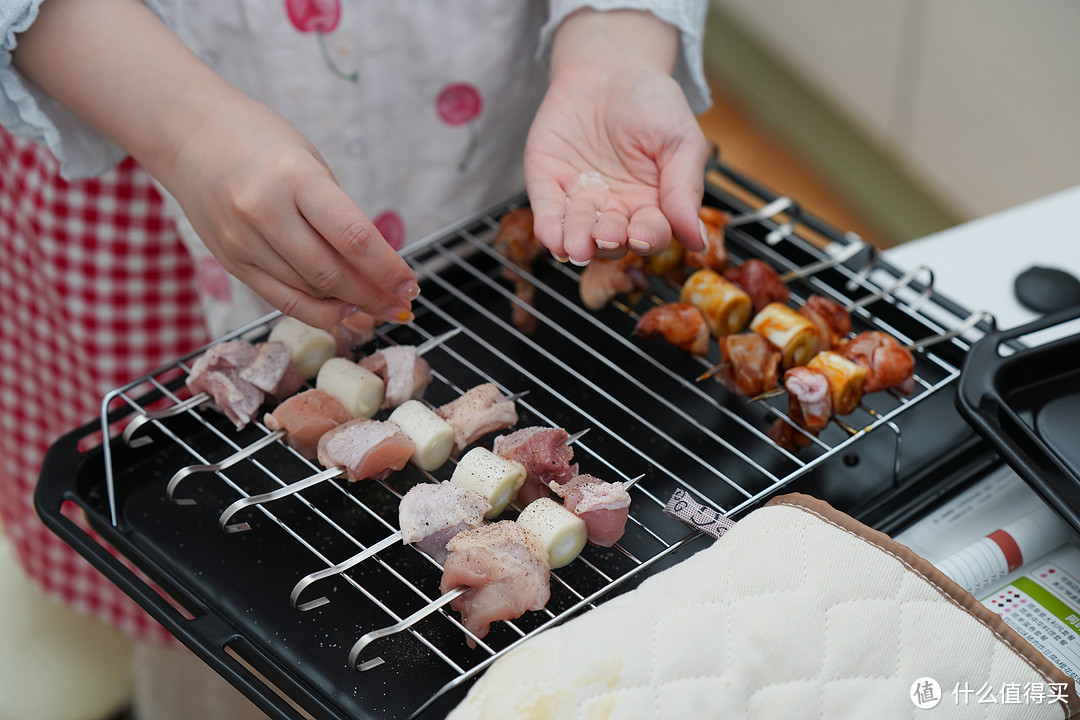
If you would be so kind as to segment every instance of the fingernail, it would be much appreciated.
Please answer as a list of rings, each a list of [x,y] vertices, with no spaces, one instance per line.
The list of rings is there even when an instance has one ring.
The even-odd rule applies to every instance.
[[[415,299],[420,295],[420,288],[415,280],[410,279],[402,283],[398,288],[396,292],[397,296],[405,300],[410,302]]]
[[[342,319],[347,318],[359,312],[359,307],[355,305],[351,305],[344,308],[341,315]]]
[[[620,248],[621,243],[611,241],[607,241],[596,239],[596,245],[599,249],[604,250],[612,250]]]
[[[583,267],[588,265],[590,261],[590,258],[583,261],[579,261],[569,257],[569,262],[574,265],[579,267]]]
[[[568,256],[557,255],[553,255],[553,256],[559,263],[563,263],[564,264],[570,261]]]
[[[393,317],[394,321],[400,324],[406,324],[413,321],[415,317],[411,310],[403,310]]]
[[[647,242],[635,239],[631,239],[627,242],[633,250],[637,252],[647,252],[651,251],[651,245]]]
[[[699,226],[701,237],[703,241],[704,245],[702,252],[708,252],[710,245],[709,235],[706,226],[703,221],[699,220]]]

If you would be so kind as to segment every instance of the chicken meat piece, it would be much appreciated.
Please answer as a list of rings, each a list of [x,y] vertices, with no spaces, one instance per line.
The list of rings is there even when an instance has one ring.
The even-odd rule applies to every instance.
[[[451,601],[450,606],[462,615],[462,624],[479,639],[486,636],[493,621],[517,619],[527,611],[543,610],[550,596],[550,571],[547,554],[534,537],[515,522],[504,520],[459,533],[448,542],[449,554],[444,564],[440,587],[442,594],[461,586],[470,587],[468,591]],[[474,647],[475,643],[469,638],[469,646]]]
[[[840,304],[830,299],[813,293],[798,310],[798,313],[812,322],[816,329],[817,341],[814,354],[834,349],[851,331],[850,313]]]
[[[635,327],[635,333],[644,338],[650,338],[658,334],[667,342],[687,352],[702,356],[707,355],[710,344],[710,329],[703,312],[697,307],[688,303],[678,302],[671,302],[651,308],[642,315]]]
[[[332,429],[352,419],[351,415],[342,403],[325,391],[317,389],[309,389],[286,399],[271,412],[264,415],[264,423],[270,430],[285,430],[284,442],[295,449],[305,458],[316,459],[318,450],[318,444],[321,437]]]
[[[374,336],[376,322],[374,317],[364,312],[356,312],[346,317],[329,329],[336,343],[336,356],[357,360],[359,356],[356,349],[370,341]]]
[[[516,503],[522,507],[541,497],[552,497],[552,492],[549,486],[550,482],[565,483],[577,474],[577,464],[572,464],[573,448],[568,444],[569,434],[565,429],[545,427],[526,427],[494,439],[492,449],[495,454],[503,458],[521,463],[526,468],[526,477],[516,496]]]
[[[589,543],[603,547],[611,547],[624,535],[630,504],[630,496],[623,484],[607,482],[588,474],[579,474],[563,485],[552,484],[552,488],[564,501],[565,507],[585,521]]]
[[[757,258],[750,258],[737,267],[728,267],[723,272],[724,277],[738,285],[750,296],[754,312],[758,312],[771,302],[777,302],[786,303],[790,298],[790,290],[781,280],[775,269],[767,263]]]
[[[222,413],[240,430],[252,420],[265,398],[263,390],[241,377],[241,372],[255,360],[257,353],[255,346],[245,341],[235,340],[213,345],[193,363],[185,384],[194,393],[204,392],[211,397],[211,407]]]
[[[833,414],[831,390],[827,376],[819,371],[804,367],[796,367],[785,371],[784,384],[789,396],[789,404],[797,403],[801,419],[800,425],[810,431],[819,432],[827,426]]]
[[[530,208],[524,207],[510,211],[503,216],[494,240],[494,248],[518,268],[527,273],[531,273],[532,264],[545,249],[533,233],[533,214]],[[503,267],[502,277],[513,285],[515,294],[525,306],[514,302],[511,307],[511,319],[515,326],[524,333],[530,334],[535,330],[537,318],[530,310],[535,298],[535,286],[519,272],[509,267]]]
[[[419,355],[415,346],[397,345],[384,348],[359,360],[358,364],[383,379],[385,386],[382,404],[382,409],[394,408],[408,400],[421,397],[432,379],[429,363]]]
[[[511,427],[517,423],[518,419],[515,402],[507,399],[494,383],[485,383],[473,387],[458,398],[437,408],[436,413],[449,423],[454,431],[454,454],[459,455],[471,444],[484,435]]]
[[[240,378],[251,383],[279,402],[295,393],[305,384],[305,378],[293,363],[290,349],[283,342],[271,341],[260,343],[256,346],[256,354],[253,360],[240,371]]]
[[[355,418],[324,433],[317,444],[317,460],[326,468],[345,467],[350,482],[366,479],[384,479],[394,471],[403,469],[416,449],[413,443],[394,423],[363,418]]]
[[[704,206],[700,209],[699,216],[706,229],[706,234],[710,245],[704,252],[697,252],[687,251],[684,255],[684,264],[692,269],[708,268],[720,273],[726,268],[728,261],[725,244],[724,231],[727,220],[727,215],[718,209],[710,206]]]
[[[440,563],[444,562],[448,554],[447,543],[460,532],[478,527],[483,524],[485,515],[492,507],[481,494],[446,481],[437,484],[421,483],[411,488],[402,498],[399,505],[399,525],[404,543],[414,545]]]
[[[753,397],[779,387],[781,352],[758,333],[740,333],[721,337],[719,343],[724,365],[716,375],[716,379],[737,395],[745,397]]]
[[[629,253],[618,261],[594,257],[584,269],[579,278],[579,291],[582,302],[589,309],[595,311],[600,310],[617,295],[630,293],[642,290],[648,287],[648,282],[644,258],[634,253]]]
[[[892,388],[896,388],[900,393],[909,394],[914,388],[913,372],[915,363],[913,354],[901,345],[895,338],[881,331],[865,331],[838,346],[835,351],[842,356],[865,367],[867,372],[863,388],[864,394]]]

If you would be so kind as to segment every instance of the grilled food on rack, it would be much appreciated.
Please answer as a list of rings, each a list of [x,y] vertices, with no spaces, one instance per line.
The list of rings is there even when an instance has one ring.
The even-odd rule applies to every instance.
[[[515,501],[520,506],[525,506],[542,497],[551,497],[550,482],[565,483],[577,473],[577,465],[572,463],[574,452],[568,441],[570,436],[564,428],[533,426],[520,429],[505,435],[498,436],[493,440],[492,451],[500,457],[520,463],[526,470],[526,478],[516,494]]]
[[[718,209],[710,206],[702,206],[699,212],[699,216],[706,230],[709,246],[703,251],[698,252],[688,251],[684,253],[684,264],[691,269],[708,268],[718,272],[723,271],[727,266],[728,259],[725,244],[724,231],[727,221],[727,215]]]
[[[335,397],[320,389],[309,389],[288,398],[280,404],[272,411],[264,415],[263,422],[272,431],[282,430],[286,433],[282,440],[306,458],[314,460],[317,456],[319,439],[330,430],[350,420],[352,416],[343,404]]]
[[[415,451],[411,459],[412,463],[421,469],[430,472],[440,467],[449,459],[454,447],[454,428],[433,410],[419,400],[410,399],[396,407],[389,416],[389,421],[396,423],[415,445]]]
[[[552,488],[564,501],[565,507],[583,520],[586,524],[588,541],[596,546],[611,547],[623,536],[628,517],[630,502],[630,496],[623,483],[610,483],[588,474],[578,474],[565,484],[552,483]]]
[[[594,257],[582,271],[579,277],[579,295],[586,308],[595,311],[602,309],[617,295],[634,293],[645,289],[649,286],[644,258],[634,253],[629,253],[619,260],[611,260]]]
[[[905,394],[909,394],[913,388],[914,355],[893,337],[881,331],[865,331],[842,343],[835,349],[837,353],[867,368],[864,391],[868,393],[894,388]]]
[[[805,368],[792,368],[785,373],[784,384],[789,396],[789,423],[780,418],[774,422],[767,434],[781,446],[793,452],[810,443],[810,438],[822,430],[832,416],[848,414],[856,408],[864,393],[893,389],[906,394],[912,390],[913,382],[914,356],[895,339],[881,331],[866,331],[840,344],[836,350],[818,353]],[[821,380],[826,386],[828,414],[823,417],[825,401],[821,396]],[[791,423],[806,431],[801,433]]]
[[[770,303],[753,317],[750,323],[750,329],[766,338],[770,343],[780,351],[782,367],[787,368],[805,365],[813,355],[817,340],[817,330],[813,323],[787,306],[781,303]]]
[[[526,273],[531,273],[532,264],[545,249],[533,233],[533,214],[530,208],[524,207],[507,212],[502,218],[493,243],[495,249],[516,266]],[[535,298],[535,286],[527,279],[511,268],[503,267],[502,276],[513,285],[515,294],[525,305],[531,307]],[[529,334],[535,330],[537,319],[527,308],[513,302],[511,309],[511,318],[514,325],[524,333]]]
[[[318,461],[326,468],[341,466],[345,468],[349,481],[353,482],[365,479],[382,479],[389,476],[393,471],[400,470],[408,463],[415,449],[413,443],[395,423],[362,418],[357,418],[344,423],[323,434],[318,443],[317,453]]]
[[[835,301],[816,294],[811,294],[797,312],[815,324],[817,339],[815,353],[833,349],[844,337],[851,333],[852,329],[850,315],[847,309]]]
[[[431,381],[432,377],[429,363],[419,355],[417,347],[412,345],[392,345],[379,350],[358,360],[358,364],[383,379],[385,386],[381,409],[391,409],[410,399],[420,398]]]
[[[492,383],[483,383],[470,389],[458,398],[437,408],[436,412],[454,428],[455,437],[453,454],[458,455],[469,445],[486,434],[511,427],[517,423],[518,418],[515,402],[509,399]]]
[[[703,268],[692,273],[681,288],[680,301],[695,306],[701,310],[712,334],[718,338],[744,329],[750,317],[752,309],[752,301],[746,292],[714,270]]]
[[[485,498],[477,492],[457,485],[449,480],[438,483],[421,483],[412,487],[402,498],[399,505],[399,526],[404,543],[413,545],[441,563],[446,559],[448,553],[446,546],[450,539],[465,530],[481,526],[491,507]]]
[[[204,392],[211,397],[211,407],[225,414],[239,430],[249,423],[261,406],[267,394],[274,396],[283,396],[296,391],[304,382],[292,365],[289,353],[275,352],[280,347],[275,343],[263,343],[258,347],[242,340],[233,340],[211,346],[194,362],[186,381],[187,387],[194,393]],[[262,350],[262,345],[271,345],[267,350]]]
[[[735,394],[745,397],[752,397],[776,388],[779,384],[781,352],[762,336],[756,333],[750,332],[725,336],[718,341],[724,364],[715,377]]]
[[[440,588],[443,593],[465,585],[471,589],[450,602],[451,608],[461,613],[464,626],[478,638],[486,636],[493,621],[516,619],[528,611],[537,611],[544,608],[550,596],[550,572],[548,555],[537,539],[514,521],[504,520],[459,533],[450,540],[447,546],[449,553],[444,565]],[[473,648],[476,644],[469,638],[468,645]]]
[[[751,258],[737,266],[730,266],[724,269],[723,276],[740,287],[750,296],[754,312],[760,312],[764,307],[773,302],[785,303],[790,299],[790,291],[773,267],[764,261],[756,258]]]
[[[703,356],[707,354],[710,346],[710,330],[703,313],[699,308],[688,303],[678,302],[671,302],[651,308],[643,314],[636,324],[634,332],[645,339],[659,335],[667,342],[687,352]]]
[[[865,382],[868,372],[867,367],[848,359],[838,353],[826,350],[815,355],[807,365],[808,369],[819,372],[827,378],[831,396],[832,412],[837,415],[845,415],[853,411],[861,401],[865,388]]]

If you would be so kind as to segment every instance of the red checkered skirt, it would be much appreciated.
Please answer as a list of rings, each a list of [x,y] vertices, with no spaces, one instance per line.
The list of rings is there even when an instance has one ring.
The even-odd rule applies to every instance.
[[[42,525],[33,510],[32,497],[45,451],[61,434],[99,418],[100,401],[107,392],[206,343],[207,337],[199,302],[193,264],[147,173],[129,158],[100,177],[71,182],[61,179],[57,160],[44,148],[0,130],[0,409],[0,520],[29,576],[51,594],[73,608],[144,640],[165,640],[167,633],[115,586]]]

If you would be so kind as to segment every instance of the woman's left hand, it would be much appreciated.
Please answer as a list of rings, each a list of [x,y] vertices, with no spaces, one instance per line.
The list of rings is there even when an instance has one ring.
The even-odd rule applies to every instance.
[[[585,10],[568,17],[559,29],[553,49],[551,84],[530,130],[525,153],[525,182],[535,219],[534,230],[538,239],[557,258],[584,265],[591,257],[622,257],[628,250],[644,255],[664,251],[673,238],[689,250],[702,250],[705,244],[698,214],[703,197],[705,168],[709,151],[703,133],[671,71],[678,45],[677,31],[649,14],[633,11],[598,12]]]

